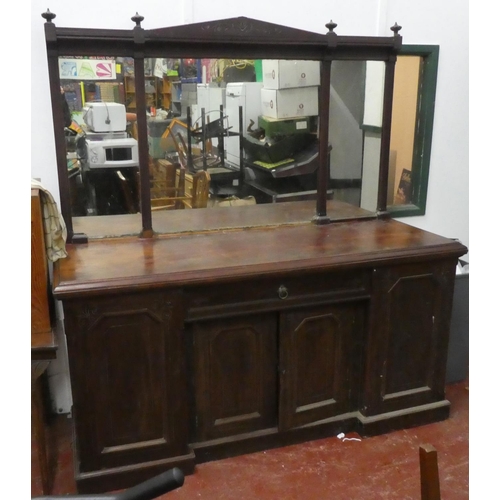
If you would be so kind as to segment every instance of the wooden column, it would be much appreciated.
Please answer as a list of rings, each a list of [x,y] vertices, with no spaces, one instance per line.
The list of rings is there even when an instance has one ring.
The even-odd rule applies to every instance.
[[[377,213],[381,216],[387,215],[387,200],[388,178],[390,148],[391,128],[393,101],[394,79],[395,71],[396,55],[392,55],[388,61],[386,61],[384,90],[383,103],[383,116],[382,121],[381,144],[379,172],[379,180],[377,202]]]
[[[337,44],[337,36],[333,31],[337,25],[331,21],[325,25],[328,29],[327,38],[327,49],[325,57],[321,60],[320,71],[319,110],[319,164],[317,176],[317,197],[316,214],[313,220],[316,224],[326,224],[331,221],[326,212],[327,196],[329,173],[329,125],[330,103],[330,88],[331,72],[332,54]]]
[[[400,49],[402,45],[402,38],[399,34],[401,27],[396,23],[390,28],[394,35],[394,52],[391,54],[386,62],[384,91],[383,102],[383,111],[381,141],[380,165],[379,170],[379,180],[377,204],[377,212],[380,217],[387,217],[389,214],[387,210],[387,200],[388,180],[390,149],[391,129],[395,71],[395,66],[397,59],[397,53]]]
[[[140,207],[142,219],[142,226],[141,237],[146,238],[150,238],[153,236],[151,206],[151,202],[149,170],[149,152],[147,136],[146,101],[144,65],[144,31],[140,24],[144,17],[137,14],[132,19],[136,24],[133,31],[135,48],[134,55],[134,67],[137,114],[138,140],[139,169],[140,183]]]
[[[331,222],[326,212],[327,193],[329,173],[328,150],[330,96],[330,82],[331,60],[322,60],[320,68],[320,77],[319,104],[319,165],[317,175],[317,195],[316,214],[313,221],[317,224],[325,224]]]

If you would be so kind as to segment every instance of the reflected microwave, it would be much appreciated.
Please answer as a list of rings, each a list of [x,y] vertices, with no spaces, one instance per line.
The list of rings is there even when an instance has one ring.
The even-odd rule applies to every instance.
[[[112,132],[125,131],[127,123],[126,116],[126,109],[124,105],[120,103],[108,102],[88,102],[83,108],[83,119],[89,130],[93,132]]]
[[[104,168],[112,168],[135,167],[139,166],[138,159],[138,148],[137,141],[132,138],[111,138],[113,139],[95,140],[87,140],[87,160],[89,169]]]

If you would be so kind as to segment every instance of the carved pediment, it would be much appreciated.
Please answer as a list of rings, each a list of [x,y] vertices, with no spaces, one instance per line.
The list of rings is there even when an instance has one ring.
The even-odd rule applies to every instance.
[[[325,36],[320,34],[262,21],[245,17],[236,17],[227,19],[156,29],[147,31],[147,37],[167,39],[201,40],[206,39],[212,41],[217,40],[217,41],[241,39],[247,41],[255,40],[255,42],[261,42],[271,38],[275,43],[278,38],[279,41],[295,43],[300,42],[324,42]]]

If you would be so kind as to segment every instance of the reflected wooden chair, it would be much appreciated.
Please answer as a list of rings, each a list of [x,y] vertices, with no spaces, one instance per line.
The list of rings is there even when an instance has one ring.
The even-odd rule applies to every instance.
[[[192,175],[187,175],[185,179],[184,178],[186,192],[191,196],[185,203],[186,208],[207,208],[208,203],[210,180],[210,176],[207,171],[201,170]]]
[[[188,130],[188,125],[180,119],[174,118],[160,138],[164,141],[171,140],[177,153],[179,161],[183,167],[193,171],[205,170],[209,167],[218,166],[221,162],[221,157],[212,153],[213,147],[211,137],[207,137],[205,141],[202,140],[201,128]],[[202,145],[198,155],[193,152],[192,138],[196,138]],[[218,121],[212,123],[217,125]],[[208,122],[207,127],[211,124]]]
[[[158,160],[154,160],[150,166],[151,184],[151,203],[152,211],[177,209],[192,208],[206,208],[208,203],[210,176],[205,170],[192,175],[187,173],[185,168],[180,164],[172,163],[166,160]]]

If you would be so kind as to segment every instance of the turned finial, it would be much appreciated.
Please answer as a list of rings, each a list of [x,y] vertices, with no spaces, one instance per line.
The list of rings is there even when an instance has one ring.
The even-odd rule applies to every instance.
[[[136,12],[136,14],[130,19],[136,23],[136,27],[140,27],[141,22],[144,20],[144,17],[140,15]]]
[[[48,8],[47,11],[41,14],[41,15],[46,21],[50,23],[56,16],[56,14],[52,13]]]
[[[331,19],[330,22],[325,25],[325,28],[326,26],[328,30],[328,34],[335,34],[333,30],[337,27],[337,23],[334,23]]]
[[[390,28],[393,32],[395,37],[396,36],[399,36],[399,31],[400,31],[402,27],[397,24],[397,22]]]

